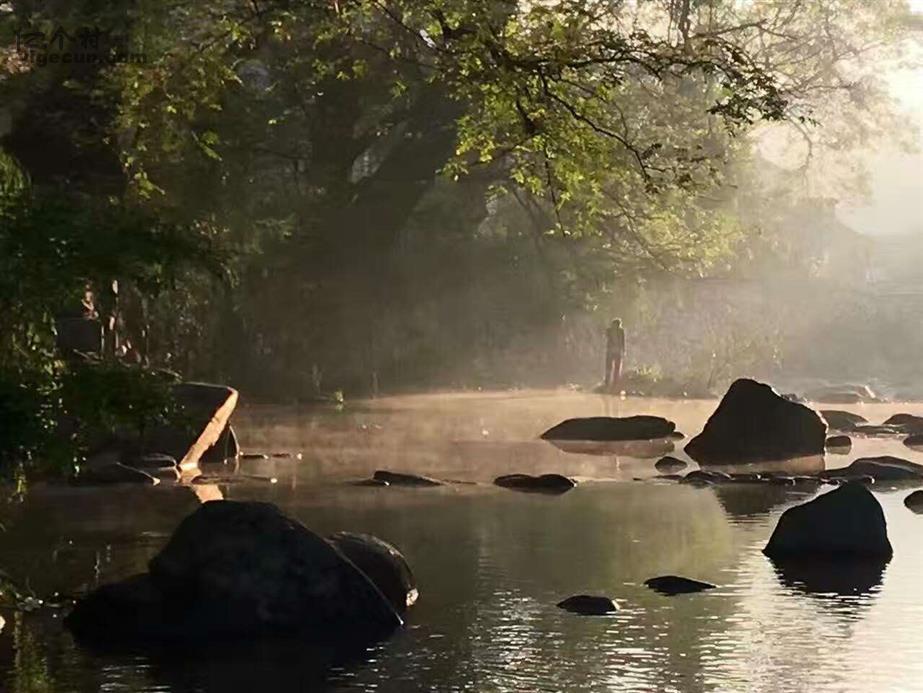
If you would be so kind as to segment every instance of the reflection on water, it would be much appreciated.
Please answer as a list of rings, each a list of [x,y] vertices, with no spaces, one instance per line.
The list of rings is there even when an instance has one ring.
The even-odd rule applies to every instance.
[[[346,662],[290,642],[249,643],[193,652],[170,651],[147,657],[97,656],[76,648],[54,611],[2,614],[8,623],[0,634],[0,689],[20,693],[39,691],[300,691],[321,688],[364,691],[595,691],[616,690],[731,691],[912,690],[923,675],[923,605],[917,592],[923,565],[919,518],[901,505],[904,494],[874,489],[885,510],[895,556],[889,564],[850,575],[841,569],[776,567],[760,553],[781,511],[815,492],[801,487],[741,484],[704,488],[630,480],[656,475],[652,460],[631,456],[623,449],[597,454],[566,453],[535,436],[568,416],[650,413],[670,417],[686,432],[697,433],[714,403],[625,400],[562,393],[521,393],[513,395],[422,396],[387,399],[340,411],[244,410],[237,424],[242,444],[251,451],[304,451],[303,461],[274,459],[241,464],[241,474],[278,478],[277,484],[248,483],[135,490],[36,489],[24,505],[5,508],[0,546],[4,567],[40,593],[79,591],[141,570],[178,521],[205,497],[271,500],[323,535],[338,530],[375,533],[401,547],[416,572],[421,595],[403,632]],[[489,485],[494,476],[558,472],[584,481],[561,497],[514,493]],[[344,483],[381,468],[478,483],[421,489],[359,487]],[[642,586],[645,578],[674,573],[715,583],[718,589],[695,595],[665,598]],[[554,607],[562,598],[580,593],[609,595],[622,609],[606,619],[579,617]],[[835,458],[838,467],[871,452],[923,459],[896,442],[857,440],[850,456]],[[860,411],[873,422],[914,407],[864,406]]]

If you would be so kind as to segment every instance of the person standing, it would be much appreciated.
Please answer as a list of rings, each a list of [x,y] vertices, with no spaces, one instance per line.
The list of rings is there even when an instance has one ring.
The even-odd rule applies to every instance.
[[[606,331],[607,340],[605,369],[604,390],[609,393],[618,393],[622,374],[622,369],[625,352],[625,334],[620,318],[613,319]]]

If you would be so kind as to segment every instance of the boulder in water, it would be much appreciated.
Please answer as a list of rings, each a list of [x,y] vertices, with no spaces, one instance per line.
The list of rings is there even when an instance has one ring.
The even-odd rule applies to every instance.
[[[558,474],[545,474],[537,476],[522,474],[513,474],[497,477],[494,481],[495,485],[517,491],[556,494],[564,493],[576,487],[576,482],[568,477]]]
[[[923,466],[902,458],[891,456],[881,456],[877,457],[860,458],[854,461],[847,467],[834,470],[828,470],[827,476],[867,476],[876,481],[896,481],[923,480]]]
[[[617,611],[619,606],[611,599],[604,596],[582,595],[575,595],[559,602],[557,606],[562,609],[582,615],[605,615]]]
[[[405,558],[399,550],[391,544],[372,535],[346,532],[339,532],[327,537],[329,541],[367,576],[372,580],[398,613],[402,614],[417,601],[418,595],[415,578]]]
[[[651,589],[666,596],[672,596],[680,594],[686,594],[699,592],[715,588],[716,586],[712,584],[679,576],[668,575],[653,578],[646,580],[644,584]]]
[[[840,454],[846,454],[851,448],[852,442],[849,436],[843,435],[834,436],[828,437],[825,442],[825,447],[828,451]]]
[[[567,419],[541,434],[541,439],[552,440],[628,441],[635,440],[651,440],[670,437],[675,430],[675,425],[672,421],[656,416],[639,415],[627,417],[592,417]]]
[[[919,514],[923,514],[923,490],[918,490],[909,494],[904,500],[904,505],[915,513]]]
[[[274,505],[253,502],[209,501],[183,520],[161,552],[150,561],[149,573],[100,588],[78,602],[65,623],[78,639],[103,645],[204,643],[237,638],[246,639],[267,635],[292,635],[328,642],[368,642],[386,636],[403,623],[375,583],[331,544],[280,512]]]
[[[835,430],[848,432],[853,430],[856,426],[868,423],[867,419],[850,411],[825,409],[819,412],[827,423],[829,428]]]
[[[923,433],[923,417],[905,413],[900,413],[892,416],[882,423],[883,426],[892,426],[900,432],[910,434],[919,433]]]
[[[782,460],[823,454],[826,435],[826,424],[816,412],[804,405],[785,400],[768,385],[749,379],[739,379],[732,384],[716,410],[706,423],[703,431],[686,445],[685,452],[701,464],[727,464]]]
[[[886,522],[881,506],[872,494],[861,484],[849,483],[805,503],[788,509],[782,514],[770,539],[763,551],[769,558],[778,559],[813,557],[863,557],[890,558],[893,549],[888,539]]]
[[[665,456],[656,462],[654,466],[659,471],[666,473],[671,473],[685,468],[688,466],[686,462],[677,458],[670,456]]]

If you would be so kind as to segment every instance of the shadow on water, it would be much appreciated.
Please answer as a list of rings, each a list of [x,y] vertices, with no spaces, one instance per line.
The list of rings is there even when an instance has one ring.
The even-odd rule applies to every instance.
[[[889,561],[872,559],[834,559],[813,558],[803,559],[770,560],[781,584],[815,596],[834,599],[839,596],[867,596],[876,594],[882,583],[885,570]]]

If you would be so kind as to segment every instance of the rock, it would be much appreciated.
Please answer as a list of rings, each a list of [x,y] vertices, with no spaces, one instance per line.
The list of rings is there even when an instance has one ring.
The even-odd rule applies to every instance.
[[[641,415],[620,418],[614,417],[592,417],[567,419],[541,434],[541,439],[552,440],[628,441],[633,440],[650,440],[669,437],[675,431],[675,424],[661,417]]]
[[[240,449],[236,433],[231,425],[227,424],[216,442],[202,455],[201,462],[208,464],[219,464],[238,458],[240,454]]]
[[[849,483],[805,503],[788,509],[782,514],[770,539],[763,551],[769,558],[782,559],[793,557],[862,556],[891,558],[892,548],[888,539],[886,522],[881,506],[875,498],[864,486],[854,483]]]
[[[662,474],[655,477],[655,479],[677,481],[681,481],[684,477],[679,474]]]
[[[498,477],[494,480],[494,484],[501,487],[519,491],[555,494],[564,493],[576,487],[576,482],[568,477],[557,474],[545,474],[538,476],[534,476],[523,474],[513,474]]]
[[[732,481],[736,483],[762,483],[768,480],[769,477],[765,477],[759,473],[739,473],[730,475]]]
[[[665,473],[669,473],[686,468],[688,466],[686,462],[671,456],[665,456],[656,462],[654,466],[657,470]]]
[[[377,481],[386,481],[389,485],[402,486],[425,487],[439,486],[443,485],[441,481],[427,477],[418,475],[392,472],[385,470],[376,470],[372,478]]]
[[[834,436],[828,437],[825,442],[825,446],[826,450],[839,454],[846,454],[851,448],[852,442],[849,436],[843,435]]]
[[[815,411],[803,405],[785,400],[768,385],[749,379],[739,379],[733,383],[717,408],[705,425],[703,431],[686,445],[685,452],[701,464],[723,464],[781,460],[823,454],[826,435],[826,424]]]
[[[903,444],[909,447],[923,447],[923,433],[919,434],[913,434],[904,439]]]
[[[852,431],[855,426],[868,423],[867,419],[857,414],[842,410],[834,410],[826,409],[819,412],[827,423],[829,428],[840,431]]]
[[[240,459],[245,460],[269,460],[269,455],[262,453],[240,453]]]
[[[854,461],[847,467],[835,470],[828,470],[827,476],[868,476],[874,481],[888,481],[923,480],[923,466],[901,458],[890,456],[881,456],[877,457],[861,458]]]
[[[129,467],[120,463],[113,463],[105,465],[96,466],[81,470],[77,477],[73,478],[72,483],[79,485],[105,485],[128,484],[155,485],[159,483],[158,479],[143,471]]]
[[[556,605],[560,608],[581,615],[604,615],[618,611],[618,606],[614,601],[607,597],[603,596],[581,595],[575,595],[563,600]]]
[[[818,388],[805,394],[808,401],[838,404],[853,404],[863,402],[877,402],[882,400],[866,385],[837,385]]]
[[[858,425],[853,428],[854,433],[866,436],[886,436],[897,435],[901,433],[901,428],[893,426],[877,425],[867,424],[869,425]]]
[[[793,477],[783,476],[774,476],[767,479],[768,483],[775,485],[782,486],[792,486],[796,485],[796,481]]]
[[[923,490],[918,490],[909,494],[904,500],[904,505],[917,514],[923,514]]]
[[[132,642],[176,646],[185,643],[198,645],[228,639],[248,639],[269,635],[292,635],[329,643],[335,641],[369,642],[385,636],[403,623],[376,585],[333,545],[282,514],[275,506],[263,503],[212,500],[184,519],[161,552],[150,561],[148,574],[100,588],[78,602],[65,623],[78,639],[111,646]]]
[[[900,432],[910,434],[916,433],[923,434],[923,417],[905,413],[900,413],[892,416],[882,423],[883,426],[892,426]]]
[[[697,469],[689,472],[681,479],[681,483],[686,483],[706,485],[723,482],[731,481],[732,477],[726,473],[715,471]]]
[[[680,440],[686,437],[684,433],[675,429],[668,437],[669,439],[674,440]]]
[[[399,614],[403,614],[419,598],[415,578],[405,558],[399,550],[391,544],[371,535],[346,532],[339,532],[327,537],[329,541],[357,567],[370,578]]]
[[[667,596],[694,593],[715,588],[716,586],[712,584],[691,579],[672,575],[667,575],[653,578],[646,580],[644,584],[648,587],[657,592]]]

